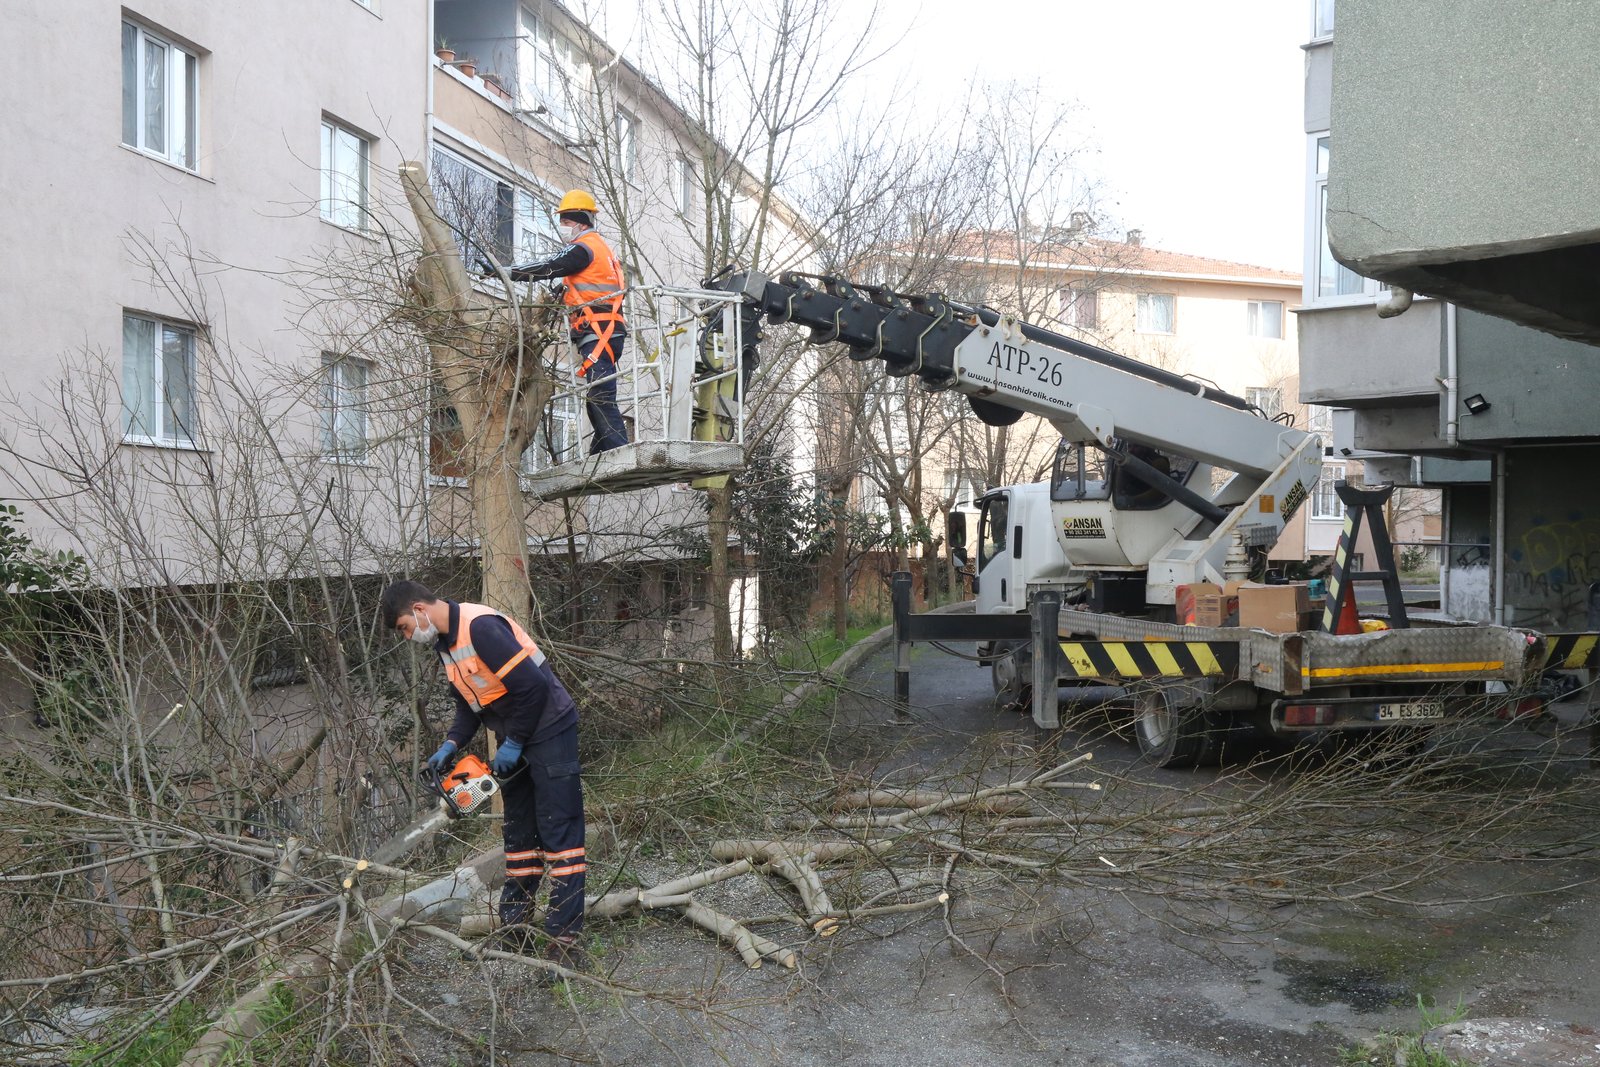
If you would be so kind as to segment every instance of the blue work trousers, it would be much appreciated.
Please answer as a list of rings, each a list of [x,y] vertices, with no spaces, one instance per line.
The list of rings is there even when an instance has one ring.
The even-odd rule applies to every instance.
[[[586,393],[586,411],[593,432],[589,452],[592,456],[628,444],[628,434],[617,403],[617,384],[615,376],[626,338],[614,335],[607,340],[604,349],[599,349],[600,339],[593,333],[582,335],[578,341],[581,365],[593,356],[594,361],[583,376],[586,382],[596,382]]]
[[[500,899],[500,919],[505,926],[527,922],[543,877],[550,877],[550,905],[543,925],[551,936],[576,936],[583,928],[586,861],[584,848],[585,828],[576,723],[551,738],[525,746],[520,766],[501,783],[504,806],[503,835],[508,873]]]

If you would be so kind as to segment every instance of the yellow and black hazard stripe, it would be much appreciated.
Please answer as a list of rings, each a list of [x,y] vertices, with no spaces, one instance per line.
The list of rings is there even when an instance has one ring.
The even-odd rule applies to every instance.
[[[1545,667],[1549,669],[1591,669],[1600,668],[1600,633],[1568,633],[1545,635],[1546,650]]]
[[[1063,654],[1061,672],[1063,677],[1100,678],[1186,677],[1237,677],[1240,646],[1235,642],[1183,641],[1145,641],[1063,641],[1060,645]]]

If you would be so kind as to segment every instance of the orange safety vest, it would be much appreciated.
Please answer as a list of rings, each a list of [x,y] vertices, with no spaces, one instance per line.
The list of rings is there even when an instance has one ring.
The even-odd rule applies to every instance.
[[[545,663],[545,657],[534,642],[516,621],[486,606],[462,603],[458,607],[458,620],[454,642],[448,652],[441,655],[448,678],[458,693],[472,706],[480,710],[506,694],[507,690],[502,680],[516,665],[529,658],[537,665]],[[491,671],[478,655],[471,642],[471,622],[483,616],[501,617],[508,623],[522,650],[497,671]]]
[[[612,353],[610,342],[617,325],[623,323],[622,306],[625,281],[621,266],[605,241],[596,231],[589,229],[576,236],[571,243],[581,244],[591,252],[591,262],[584,269],[566,277],[564,303],[571,309],[570,326],[575,333],[589,332],[596,335],[599,341],[578,371],[585,375],[597,358]]]

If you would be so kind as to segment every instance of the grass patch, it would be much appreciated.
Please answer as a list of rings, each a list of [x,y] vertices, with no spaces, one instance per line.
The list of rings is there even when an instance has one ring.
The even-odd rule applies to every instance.
[[[196,1005],[186,1001],[179,1004],[164,1018],[147,1027],[118,1053],[112,1053],[143,1020],[130,1021],[119,1027],[114,1026],[103,1039],[81,1045],[71,1053],[67,1061],[73,1067],[86,1067],[92,1063],[96,1067],[175,1067],[206,1026],[208,1020]]]
[[[142,1021],[130,1021],[98,1041],[80,1045],[66,1061],[75,1067],[175,1067],[209,1025],[211,1020],[196,1004],[186,1001],[178,1004],[168,1016],[147,1027],[119,1052],[115,1052]],[[254,1067],[258,1065],[312,1062],[315,1057],[315,1034],[296,1030],[295,995],[284,985],[275,986],[260,1014],[266,1029],[247,1043],[230,1048],[222,1062],[230,1067]],[[323,1059],[330,1066],[344,1061]]]
[[[774,654],[773,661],[781,668],[788,670],[822,670],[833,664],[846,650],[890,623],[888,618],[866,618],[854,620],[847,628],[845,639],[841,642],[830,629],[817,629],[798,634]]]
[[[1474,1067],[1470,1063],[1424,1048],[1422,1044],[1422,1036],[1436,1027],[1461,1020],[1467,1015],[1464,1005],[1459,1000],[1450,1010],[1427,1005],[1420,993],[1417,997],[1419,1020],[1417,1029],[1408,1031],[1386,1031],[1370,1042],[1341,1049],[1339,1063],[1348,1067],[1360,1065],[1403,1065],[1407,1067]]]

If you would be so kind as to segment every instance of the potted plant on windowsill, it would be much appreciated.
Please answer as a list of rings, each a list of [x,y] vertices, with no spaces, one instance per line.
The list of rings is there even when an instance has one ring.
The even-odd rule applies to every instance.
[[[435,55],[442,63],[449,64],[455,60],[455,54],[454,49],[450,48],[447,41],[441,38],[436,49]]]
[[[461,74],[469,79],[475,77],[476,71],[476,67],[475,60],[470,58],[464,58],[456,62],[456,68]]]
[[[506,102],[510,102],[512,97],[505,85],[502,76],[492,73],[485,73],[481,76],[484,84],[497,96]]]

